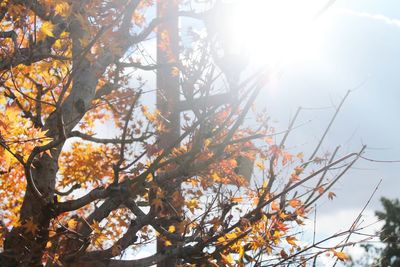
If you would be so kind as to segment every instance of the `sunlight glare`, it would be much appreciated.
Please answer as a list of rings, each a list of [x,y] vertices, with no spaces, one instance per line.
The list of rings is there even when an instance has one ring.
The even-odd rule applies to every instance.
[[[318,5],[316,0],[240,0],[234,1],[235,7],[229,18],[231,40],[235,49],[240,51],[250,57],[251,61],[257,64],[272,64],[285,63],[295,60],[303,60],[313,56],[318,48],[317,32],[314,17],[321,5]]]

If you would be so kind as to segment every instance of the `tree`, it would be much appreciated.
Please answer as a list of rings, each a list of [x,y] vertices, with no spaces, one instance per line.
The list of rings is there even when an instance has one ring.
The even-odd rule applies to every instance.
[[[177,258],[177,264],[207,266],[257,264],[268,265],[298,262],[302,264],[327,251],[343,261],[347,256],[336,249],[344,247],[318,248],[319,241],[306,246],[297,242],[296,231],[302,225],[314,202],[325,194],[332,198],[331,188],[355,162],[364,150],[337,158],[338,149],[328,158],[318,155],[321,144],[337,113],[333,118],[312,154],[306,160],[302,153],[291,153],[285,149],[285,142],[294,125],[298,112],[280,142],[275,143],[278,134],[270,127],[265,113],[250,111],[255,99],[268,80],[268,73],[263,68],[239,83],[224,82],[224,74],[214,63],[221,49],[215,36],[202,37],[195,31],[189,31],[190,45],[185,45],[179,56],[172,53],[169,32],[160,31],[163,24],[177,15],[205,21],[216,14],[213,9],[200,13],[190,9],[191,5],[182,3],[182,11],[153,18],[154,1],[89,0],[85,1],[7,0],[0,3],[0,110],[0,145],[1,243],[0,266],[151,266],[171,257]],[[180,82],[179,103],[174,103],[174,111],[186,111],[179,117],[184,121],[178,130],[170,128],[169,112],[148,107],[141,99],[149,92],[142,72],[165,69]],[[142,47],[153,36],[157,28],[160,41],[158,48],[169,56],[167,62],[146,63],[151,60]],[[156,238],[164,243],[163,248],[146,257],[135,259],[122,258],[130,247],[132,254],[153,244]],[[239,163],[256,161],[255,180],[250,184],[242,174]],[[111,125],[116,138],[101,136],[100,125]],[[257,125],[251,128],[243,124],[246,115],[256,116]],[[175,140],[162,141],[172,131],[178,131]],[[329,176],[328,169],[340,170],[335,176]],[[287,178],[283,169],[293,170]]]
[[[385,248],[383,250],[381,254],[381,266],[396,266],[400,265],[400,204],[399,200],[392,200],[385,198],[381,198],[381,201],[384,208],[383,212],[377,210],[376,215],[379,219],[384,221],[385,223],[380,234],[380,240],[385,244]]]

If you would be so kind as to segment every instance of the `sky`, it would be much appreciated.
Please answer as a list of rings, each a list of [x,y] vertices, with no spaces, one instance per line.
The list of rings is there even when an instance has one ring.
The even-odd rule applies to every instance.
[[[263,91],[259,106],[265,105],[275,123],[284,128],[299,106],[324,109],[304,111],[300,118],[303,122],[312,121],[297,131],[289,142],[296,145],[303,144],[304,148],[315,142],[322,133],[340,100],[348,90],[353,90],[348,97],[327,138],[323,148],[328,151],[340,144],[343,151],[353,151],[360,148],[363,143],[367,145],[366,157],[381,160],[393,160],[400,159],[400,141],[398,137],[400,126],[398,122],[400,114],[400,77],[398,73],[400,62],[400,3],[393,1],[353,1],[338,1],[317,23],[321,23],[321,29],[318,55],[306,56],[296,61],[287,63],[280,67],[279,77]],[[338,188],[339,197],[335,202],[334,209],[355,208],[365,201],[381,178],[382,183],[370,208],[379,208],[379,196],[400,197],[398,190],[400,163],[377,163],[360,161]]]
[[[302,111],[299,122],[308,122],[298,129],[289,137],[288,147],[293,146],[297,149],[308,151],[311,145],[316,143],[334,112],[334,109],[348,90],[352,90],[336,120],[323,145],[322,151],[332,151],[337,145],[341,146],[341,154],[359,150],[363,144],[367,145],[365,156],[372,159],[385,160],[400,160],[399,122],[400,114],[400,2],[393,0],[338,0],[324,15],[314,22],[316,26],[312,33],[311,51],[296,50],[294,60],[287,60],[279,66],[279,76],[266,87],[259,99],[258,106],[265,106],[278,129],[285,129],[298,106],[322,109]],[[378,163],[360,160],[355,166],[333,189],[337,196],[333,201],[324,200],[318,204],[317,233],[322,237],[348,228],[367,202],[378,183],[383,179],[364,213],[363,219],[367,222],[375,221],[374,211],[381,208],[379,197],[400,198],[400,176],[400,163]],[[378,228],[378,224],[371,227],[371,232]]]

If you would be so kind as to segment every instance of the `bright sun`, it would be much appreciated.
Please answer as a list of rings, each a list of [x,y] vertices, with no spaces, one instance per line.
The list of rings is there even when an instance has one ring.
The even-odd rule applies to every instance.
[[[318,25],[314,19],[316,15],[325,1],[317,0],[239,0],[234,2],[235,4],[229,17],[230,32],[229,35],[235,47],[234,49],[244,51],[254,62],[262,64],[266,63],[271,64],[275,64],[300,59],[308,58],[317,52],[318,44]]]

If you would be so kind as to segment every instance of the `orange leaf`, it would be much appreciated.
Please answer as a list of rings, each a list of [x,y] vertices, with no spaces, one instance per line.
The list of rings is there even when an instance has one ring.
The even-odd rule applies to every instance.
[[[242,202],[243,201],[243,197],[232,197],[231,200],[231,202],[238,203]]]
[[[344,261],[348,260],[349,258],[349,257],[346,253],[339,251],[337,251],[333,250],[334,256],[336,256],[339,260]]]
[[[301,205],[301,201],[297,199],[291,199],[293,200],[289,200],[288,204],[292,207],[295,208]]]
[[[297,241],[296,237],[292,236],[289,236],[287,237],[286,238],[287,243],[288,243],[294,246],[296,246],[298,245],[294,242]]]
[[[290,182],[291,181],[292,182],[296,182],[300,180],[300,177],[296,174],[295,173],[291,174]]]
[[[278,203],[275,201],[274,200],[271,204],[271,208],[273,211],[277,211],[280,210]]]
[[[67,223],[68,228],[72,229],[76,229],[76,227],[78,223],[75,219],[70,219]]]

